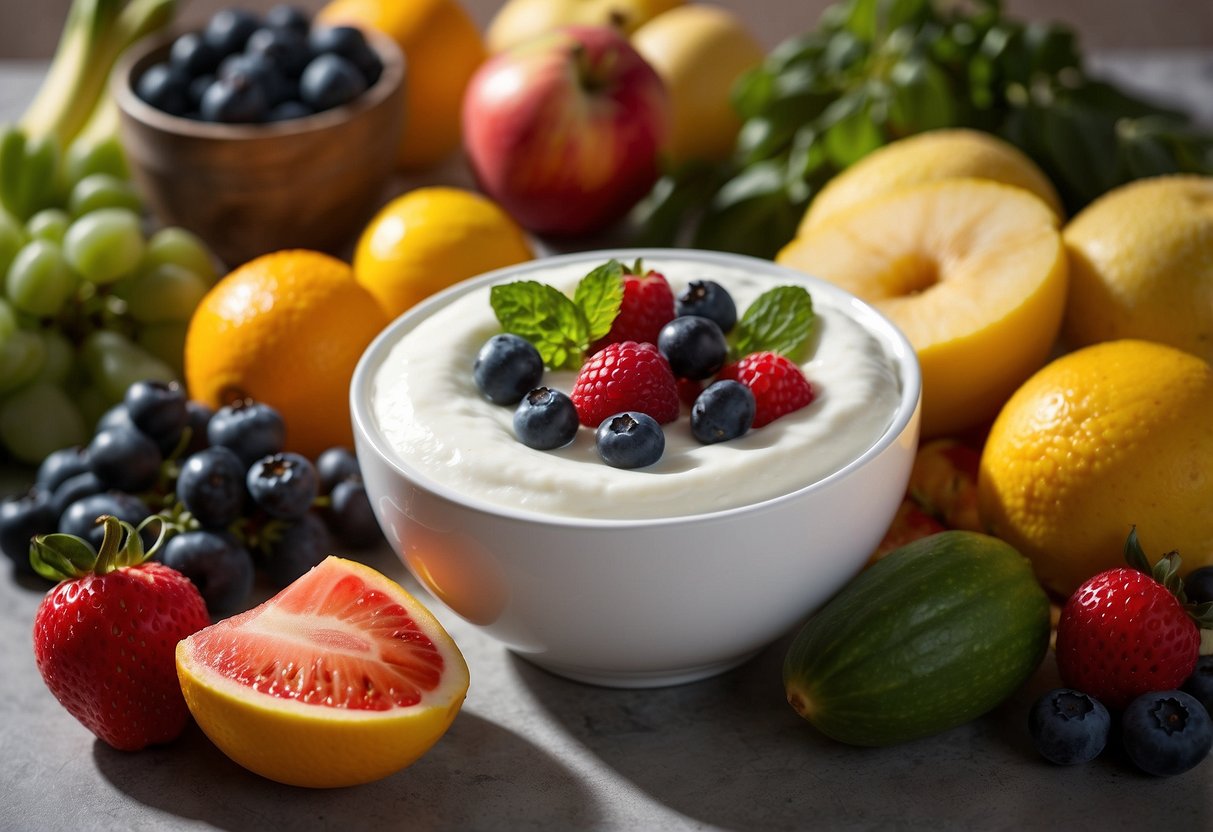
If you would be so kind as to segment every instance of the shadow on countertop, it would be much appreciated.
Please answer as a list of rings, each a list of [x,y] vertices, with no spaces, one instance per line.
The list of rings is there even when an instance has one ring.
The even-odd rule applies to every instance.
[[[571,829],[591,827],[599,816],[593,799],[565,767],[540,748],[516,734],[465,710],[461,712],[444,738],[412,767],[374,783],[342,789],[314,790],[278,784],[248,772],[224,756],[193,723],[173,745],[132,754],[116,751],[98,740],[92,750],[97,769],[114,788],[152,809],[233,832],[248,830],[369,829]],[[535,783],[547,784],[537,791]]]
[[[521,659],[513,659],[519,678],[553,720],[606,764],[662,804],[712,828],[743,830],[866,829],[923,829],[1008,830],[1063,829],[1137,830],[1149,828],[1213,829],[1213,760],[1173,779],[1154,778],[1136,772],[1117,747],[1086,766],[1060,767],[1045,762],[1033,748],[1027,729],[1027,710],[1038,695],[1060,684],[1051,655],[1023,689],[987,716],[934,737],[888,748],[858,748],[831,741],[798,717],[785,702],[781,665],[791,637],[775,643],[745,665],[716,678],[678,687],[648,690],[615,690],[562,681]]]

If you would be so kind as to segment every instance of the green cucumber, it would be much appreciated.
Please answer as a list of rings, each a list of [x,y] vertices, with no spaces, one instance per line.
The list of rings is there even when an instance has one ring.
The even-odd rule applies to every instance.
[[[862,573],[805,624],[789,648],[783,670],[785,691],[790,705],[825,735],[858,746],[886,746],[935,734],[977,718],[1005,700],[1035,671],[1047,649],[1050,631],[1049,600],[1035,578],[1028,560],[1003,541],[976,532],[946,531],[905,544]]]

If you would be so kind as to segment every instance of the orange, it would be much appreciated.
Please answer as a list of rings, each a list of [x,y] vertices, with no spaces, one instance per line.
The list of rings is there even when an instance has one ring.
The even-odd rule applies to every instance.
[[[449,187],[426,187],[413,190],[387,204],[366,227],[358,242],[353,264],[356,278],[378,301],[389,318],[393,318],[424,298],[457,282],[492,270],[530,260],[534,254],[521,228],[497,204],[475,192]]]
[[[473,20],[456,0],[334,0],[319,11],[317,21],[326,25],[348,24],[377,29],[393,39],[405,53],[405,126],[398,162],[404,169],[419,169],[431,167],[442,161],[460,146],[461,138],[461,107],[464,88],[487,55],[483,39]]]
[[[978,480],[979,513],[984,526],[1031,558],[1042,584],[1064,596],[1101,570],[1123,565],[1122,550],[1129,528],[1136,525],[1143,547],[1150,552],[1179,551],[1186,571],[1213,562],[1213,419],[1213,366],[1176,348],[1140,340],[1119,340],[1091,346],[1058,358],[1035,374],[1009,400],[994,423],[983,450]]]
[[[1048,359],[1060,326],[1066,294],[1066,260],[1055,214],[1045,202],[1023,189],[985,180],[952,179],[916,185],[856,204],[792,241],[777,255],[778,262],[836,283],[874,306],[901,328],[915,349],[922,371],[922,435],[927,438],[951,435],[989,423],[1012,392]]]
[[[356,364],[363,350],[388,322],[372,296],[358,285],[348,264],[327,255],[307,250],[288,250],[265,255],[240,266],[213,286],[197,307],[187,330],[184,354],[185,376],[191,397],[215,408],[247,396],[276,408],[286,422],[288,447],[313,458],[329,447],[353,443],[347,391]]]
[[[349,786],[377,780],[414,763],[442,737],[461,708],[469,683],[468,668],[457,646],[433,615],[399,585],[365,565],[331,556],[275,596],[254,609],[207,627],[177,644],[176,667],[186,703],[204,733],[235,762],[267,778],[292,785],[321,788]]]

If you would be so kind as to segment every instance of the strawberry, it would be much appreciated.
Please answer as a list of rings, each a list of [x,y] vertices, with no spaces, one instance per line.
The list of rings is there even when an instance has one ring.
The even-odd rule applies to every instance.
[[[1125,543],[1125,556],[1130,565],[1101,572],[1082,584],[1064,605],[1057,628],[1056,653],[1062,683],[1101,700],[1107,708],[1121,710],[1141,694],[1178,688],[1191,673],[1198,659],[1200,643],[1199,623],[1203,626],[1213,625],[1213,604],[1186,607],[1182,582],[1178,576],[1180,561],[1176,552],[1166,555],[1152,568],[1140,546],[1134,528]]]
[[[655,344],[662,327],[675,317],[675,301],[673,293],[665,277],[661,274],[651,270],[645,271],[638,260],[634,267],[624,271],[623,295],[619,311],[612,323],[609,331],[590,349],[593,353],[608,344],[632,341]]]
[[[795,363],[783,356],[773,352],[755,352],[723,368],[716,378],[735,380],[747,385],[756,398],[756,414],[752,427],[757,428],[765,425],[782,416],[804,407],[813,401],[815,395],[812,386]]]
[[[195,585],[181,573],[149,559],[164,540],[164,531],[154,547],[146,552],[136,528],[107,515],[98,520],[104,524],[104,535],[99,552],[78,536],[55,534],[37,537],[32,546],[31,561],[41,576],[62,581],[46,594],[35,615],[33,637],[36,664],[50,692],[78,720],[104,742],[119,750],[136,750],[175,739],[187,724],[188,712],[176,676],[175,653],[177,642],[210,624],[204,600]]]
[[[667,423],[676,420],[681,409],[676,381],[668,362],[653,344],[626,341],[608,345],[588,358],[582,366],[570,396],[576,408],[581,424],[595,428],[606,418],[625,411],[639,411],[647,414],[659,423]]]

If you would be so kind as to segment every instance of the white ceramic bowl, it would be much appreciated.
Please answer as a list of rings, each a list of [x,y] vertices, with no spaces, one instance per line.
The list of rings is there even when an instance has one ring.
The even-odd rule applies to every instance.
[[[566,255],[511,267],[463,282],[413,308],[390,324],[364,352],[351,383],[351,403],[357,454],[373,509],[389,540],[412,574],[442,603],[525,658],[566,677],[608,686],[643,687],[674,684],[707,677],[739,664],[798,623],[856,574],[885,532],[904,493],[918,440],[920,375],[914,351],[900,331],[876,311],[835,286],[761,260],[733,255],[679,250],[619,250]],[[391,447],[376,423],[370,401],[376,372],[396,341],[430,314],[465,293],[489,283],[516,280],[560,262],[585,261],[587,270],[611,257],[627,262],[665,256],[743,268],[807,286],[814,297],[828,297],[847,307],[888,353],[901,381],[900,397],[891,424],[873,445],[841,469],[792,493],[740,508],[666,519],[626,520],[575,519],[501,508],[456,492],[408,465]]]

